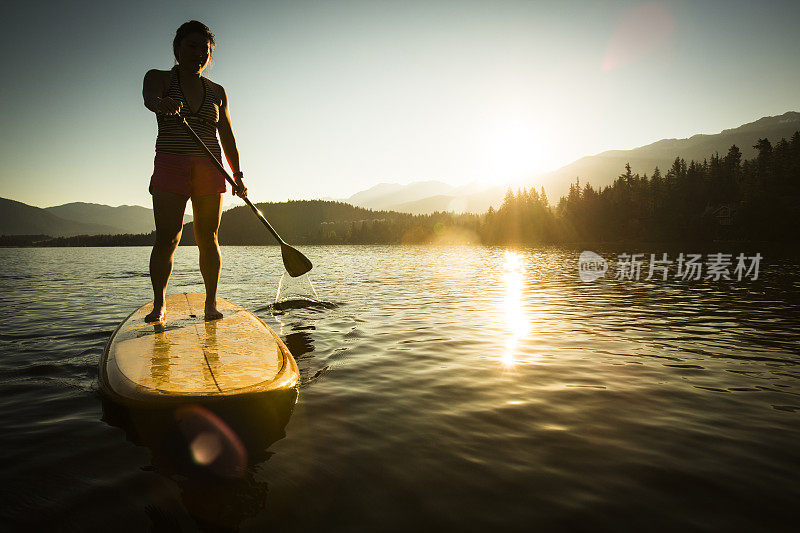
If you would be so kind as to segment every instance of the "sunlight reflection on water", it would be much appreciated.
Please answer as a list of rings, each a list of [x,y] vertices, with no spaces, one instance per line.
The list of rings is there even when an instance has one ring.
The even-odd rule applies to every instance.
[[[504,255],[503,276],[505,293],[504,306],[508,335],[502,357],[502,363],[505,368],[512,368],[517,362],[517,348],[520,340],[527,336],[530,331],[529,317],[523,305],[523,281],[525,274],[525,269],[520,253],[513,251],[506,251]]]

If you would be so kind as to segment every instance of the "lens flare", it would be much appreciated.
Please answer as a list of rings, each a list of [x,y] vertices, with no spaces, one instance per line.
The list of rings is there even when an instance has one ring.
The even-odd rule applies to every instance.
[[[648,3],[634,7],[627,12],[619,22],[608,44],[601,66],[603,71],[611,71],[631,64],[636,62],[665,44],[673,35],[675,23],[674,18],[667,8],[658,3]]]
[[[202,432],[190,442],[190,452],[196,463],[206,466],[212,463],[219,456],[222,451],[222,443],[219,435],[211,432]]]
[[[176,424],[187,444],[189,457],[198,467],[202,467],[211,473],[228,478],[241,477],[245,475],[247,463],[247,450],[237,434],[218,416],[209,410],[198,405],[188,405],[179,408],[175,413]]]

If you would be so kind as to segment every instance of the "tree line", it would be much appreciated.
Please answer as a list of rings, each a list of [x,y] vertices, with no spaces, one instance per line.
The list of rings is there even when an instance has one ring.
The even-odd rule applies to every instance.
[[[734,144],[723,157],[716,153],[701,162],[684,160],[678,156],[665,174],[656,166],[651,176],[633,173],[629,164],[612,185],[598,190],[587,184],[581,187],[578,179],[571,187],[568,195],[560,200],[554,214],[557,224],[557,233],[541,237],[553,237],[557,240],[601,241],[628,240],[687,241],[700,240],[758,240],[797,241],[798,217],[800,213],[800,132],[795,132],[790,141],[782,139],[773,146],[767,138],[759,139],[754,146],[758,154],[752,159],[743,161],[740,149]]]
[[[782,139],[774,145],[764,137],[754,145],[758,155],[749,160],[743,160],[741,150],[734,144],[723,157],[716,152],[701,162],[684,160],[678,156],[665,174],[656,166],[651,176],[634,173],[628,163],[612,185],[597,189],[588,183],[582,186],[578,178],[567,194],[552,209],[543,190],[539,193],[534,189],[508,193],[502,206],[496,211],[491,209],[481,220],[479,230],[481,242],[497,244],[639,241],[679,242],[725,240],[797,241],[800,216],[800,132],[795,132],[789,141]]]

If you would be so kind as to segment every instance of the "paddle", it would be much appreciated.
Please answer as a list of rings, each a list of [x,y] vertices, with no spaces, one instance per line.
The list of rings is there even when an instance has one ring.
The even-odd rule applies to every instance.
[[[313,265],[309,259],[296,249],[284,241],[275,230],[261,212],[246,196],[240,196],[279,243],[281,247],[281,251],[284,267],[291,277],[297,277],[306,273],[311,270]],[[215,157],[202,140],[190,126],[186,121],[185,117],[178,115],[177,116],[186,130],[195,141],[213,162],[236,192],[237,188],[234,180],[227,172],[219,160]]]

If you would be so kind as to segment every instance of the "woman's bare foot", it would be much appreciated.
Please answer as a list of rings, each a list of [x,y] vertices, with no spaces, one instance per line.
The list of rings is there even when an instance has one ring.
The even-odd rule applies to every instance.
[[[144,320],[148,323],[153,322],[163,322],[165,317],[165,308],[163,304],[159,305],[154,305],[154,309],[149,314],[145,316]]]
[[[208,300],[205,305],[205,321],[215,320],[223,318],[223,314],[216,308],[216,304],[217,303],[213,302],[209,303]]]

